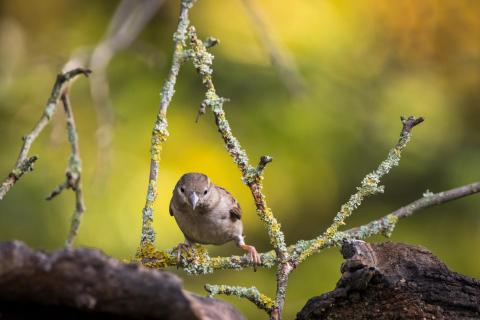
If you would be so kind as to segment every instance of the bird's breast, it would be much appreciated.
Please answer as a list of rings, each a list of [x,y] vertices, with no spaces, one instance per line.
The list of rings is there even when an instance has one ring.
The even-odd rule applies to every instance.
[[[225,210],[195,211],[190,210],[188,211],[178,211],[173,214],[182,232],[184,233],[185,237],[194,242],[205,244],[213,244],[218,245],[223,244],[232,240],[237,236],[242,235],[243,231],[243,226],[240,220],[232,221],[229,217],[229,212]]]

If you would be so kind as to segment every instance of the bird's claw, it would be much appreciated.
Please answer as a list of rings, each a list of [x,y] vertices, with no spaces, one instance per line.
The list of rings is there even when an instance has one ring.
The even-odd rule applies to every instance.
[[[183,250],[186,253],[188,253],[188,250],[190,247],[191,246],[185,243],[179,243],[177,247],[177,262],[176,266],[178,270],[181,265],[182,253]]]
[[[250,259],[253,265],[254,270],[256,273],[256,267],[260,265],[261,265],[261,259],[259,254],[254,246],[246,245],[242,245],[241,248],[248,252],[250,257]]]

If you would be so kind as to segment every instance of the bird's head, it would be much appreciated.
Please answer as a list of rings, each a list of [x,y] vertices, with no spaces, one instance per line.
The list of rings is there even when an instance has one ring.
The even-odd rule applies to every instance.
[[[209,178],[205,174],[199,173],[187,173],[182,176],[178,182],[175,188],[174,195],[182,204],[191,207],[193,211],[198,207],[204,206],[206,201],[208,198],[212,185]]]

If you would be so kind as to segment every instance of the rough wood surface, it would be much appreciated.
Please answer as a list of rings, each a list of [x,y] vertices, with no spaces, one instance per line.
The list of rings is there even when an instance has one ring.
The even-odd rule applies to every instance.
[[[230,304],[215,299],[202,297],[182,290],[180,278],[170,273],[147,269],[136,264],[125,264],[107,256],[97,250],[83,248],[79,249],[66,249],[51,253],[47,253],[33,250],[21,242],[14,241],[0,243],[0,319],[62,318],[67,319],[213,319],[245,319]]]
[[[395,243],[369,244],[362,241],[353,241],[345,244],[342,248],[342,254],[346,260],[341,267],[342,277],[338,282],[335,290],[317,297],[311,298],[297,316],[297,320],[330,319],[437,319],[480,319],[480,281],[452,272],[437,258],[429,251],[421,247]]]

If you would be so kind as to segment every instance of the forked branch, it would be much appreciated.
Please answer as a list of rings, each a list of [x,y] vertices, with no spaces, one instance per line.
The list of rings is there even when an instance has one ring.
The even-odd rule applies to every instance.
[[[152,130],[150,160],[150,171],[146,202],[142,212],[142,227],[141,244],[136,257],[147,266],[160,268],[177,265],[175,250],[159,251],[154,248],[155,233],[152,226],[153,218],[153,208],[157,193],[157,181],[162,144],[168,138],[167,121],[167,110],[172,100],[175,86],[181,65],[188,60],[192,61],[206,89],[205,97],[201,104],[199,114],[203,114],[208,106],[212,110],[218,130],[231,157],[240,170],[243,182],[249,187],[255,203],[258,215],[264,224],[274,250],[260,254],[262,267],[277,267],[276,277],[277,287],[275,300],[259,292],[255,287],[244,287],[221,285],[205,285],[209,295],[223,294],[236,296],[247,299],[269,314],[271,319],[281,320],[289,274],[308,257],[324,249],[340,245],[343,241],[351,239],[362,239],[379,234],[390,235],[399,219],[409,216],[419,210],[480,192],[480,181],[475,183],[435,194],[430,192],[424,194],[424,197],[385,216],[362,226],[344,231],[340,231],[346,220],[362,203],[366,197],[383,192],[384,187],[379,184],[382,177],[389,173],[391,169],[399,164],[401,153],[409,141],[413,127],[423,122],[423,118],[401,118],[402,128],[398,142],[378,168],[364,177],[358,189],[340,209],[329,228],[316,238],[308,241],[302,240],[293,245],[287,247],[281,227],[268,205],[262,190],[263,173],[267,164],[271,162],[273,158],[263,155],[256,167],[251,165],[247,154],[233,134],[223,108],[226,99],[218,95],[212,79],[212,70],[213,55],[206,50],[219,42],[212,37],[203,42],[198,38],[195,28],[189,25],[188,14],[196,0],[181,0],[181,9],[177,29],[173,37],[175,45],[171,67],[162,88],[162,96],[158,113]],[[67,240],[67,246],[71,245],[78,230],[81,216],[85,209],[82,192],[81,175],[82,171],[77,133],[72,109],[68,96],[68,83],[80,74],[88,75],[91,70],[78,68],[59,75],[43,113],[33,130],[26,136],[15,166],[0,187],[0,200],[24,174],[32,170],[37,157],[28,155],[32,144],[50,120],[56,109],[57,102],[61,100],[66,114],[68,139],[71,146],[71,152],[66,171],[66,179],[51,194],[48,199],[52,199],[66,189],[72,189],[77,197],[70,231]],[[203,246],[195,246],[180,263],[186,272],[193,274],[207,274],[219,269],[242,269],[253,265],[248,256],[210,257]]]
[[[14,168],[9,174],[0,187],[0,200],[2,200],[6,194],[23,175],[33,169],[33,163],[39,158],[36,156],[29,157],[28,154],[33,143],[49,122],[56,110],[56,106],[64,91],[72,80],[74,80],[77,76],[82,75],[88,76],[91,72],[89,69],[81,68],[77,68],[67,72],[58,74],[49,98],[42,114],[42,115],[30,133],[23,137],[23,144],[22,146]]]
[[[345,225],[345,221],[362,203],[365,198],[376,193],[383,193],[384,187],[379,185],[381,178],[388,173],[393,167],[398,166],[402,151],[410,140],[412,128],[425,120],[411,116],[408,119],[401,117],[402,127],[399,140],[395,147],[389,153],[387,159],[380,163],[377,169],[371,173],[367,174],[361,183],[361,187],[357,187],[357,192],[351,196],[347,203],[343,204],[330,226],[325,232],[307,246],[297,253],[294,259],[296,264],[300,263],[319,249],[327,242],[337,236],[339,227]]]
[[[221,285],[207,285],[206,289],[210,295],[219,294],[233,295],[250,300],[268,313],[271,319],[281,319],[289,274],[308,257],[324,249],[340,245],[345,239],[361,239],[378,234],[390,235],[399,218],[405,217],[420,209],[479,192],[480,187],[478,183],[437,194],[428,194],[423,198],[380,219],[360,227],[344,231],[339,230],[346,220],[362,203],[365,198],[371,195],[383,192],[384,187],[379,184],[382,177],[389,173],[391,169],[399,164],[401,153],[409,141],[413,127],[423,122],[423,118],[401,118],[402,128],[398,142],[378,168],[366,176],[357,190],[341,208],[335,217],[330,227],[322,234],[316,238],[308,241],[302,240],[287,248],[281,227],[267,204],[262,188],[263,172],[267,164],[273,161],[271,157],[263,156],[256,167],[250,165],[248,155],[232,132],[222,106],[227,100],[217,94],[212,75],[213,55],[207,51],[210,46],[219,42],[210,38],[203,42],[198,37],[195,28],[188,25],[188,11],[195,2],[183,0],[181,4],[180,19],[174,38],[175,44],[172,66],[162,89],[162,100],[152,136],[152,155],[149,186],[146,205],[143,212],[142,244],[136,256],[147,266],[159,268],[178,265],[175,249],[160,251],[153,246],[154,234],[151,226],[153,214],[152,206],[155,199],[161,144],[167,137],[166,111],[173,95],[175,83],[181,63],[190,59],[199,74],[206,90],[205,97],[200,106],[199,115],[205,113],[207,107],[212,110],[218,130],[224,142],[226,149],[241,172],[243,182],[248,186],[253,196],[258,215],[264,224],[274,250],[260,254],[262,267],[276,267],[277,289],[275,300],[258,293],[258,289]],[[247,256],[210,257],[205,249],[199,245],[180,262],[180,266],[189,274],[207,274],[219,269],[242,269],[253,265]]]
[[[77,235],[82,215],[85,210],[85,203],[84,205],[81,177],[82,167],[78,142],[78,136],[72,108],[70,102],[67,89],[62,94],[61,99],[64,109],[66,115],[68,140],[71,146],[71,151],[65,175],[66,175],[65,181],[52,191],[52,192],[46,199],[50,200],[61,193],[65,189],[70,189],[75,192],[75,197],[76,199],[74,212],[72,217],[70,230],[65,243],[67,247],[71,247],[75,237]]]

